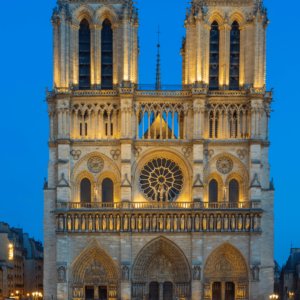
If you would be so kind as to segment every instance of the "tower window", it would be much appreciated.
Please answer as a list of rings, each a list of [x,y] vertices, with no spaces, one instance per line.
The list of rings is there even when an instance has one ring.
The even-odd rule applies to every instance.
[[[240,51],[240,34],[239,25],[235,20],[232,25],[231,31],[230,34],[230,76],[229,89],[232,90],[238,90],[239,88],[239,71]]]
[[[238,112],[234,111],[232,113],[231,111],[230,122],[230,138],[234,138],[233,139],[237,138],[237,128],[238,124],[237,113]]]
[[[80,197],[81,203],[90,203],[91,201],[91,183],[89,179],[87,178],[83,178],[80,184]]]
[[[83,19],[80,24],[79,35],[79,89],[83,90],[90,89],[90,59],[91,53],[90,46],[90,33],[89,24],[87,20]]]
[[[212,90],[217,90],[219,87],[219,31],[218,22],[214,21],[211,26],[210,35],[210,43],[209,64],[209,89]]]
[[[103,203],[112,202],[114,201],[114,195],[113,197],[114,192],[113,181],[109,178],[105,178],[102,183],[102,201]]]
[[[111,26],[111,22],[107,19],[105,19],[102,25],[101,40],[101,88],[105,90],[113,89],[113,32]]]
[[[212,179],[209,184],[209,202],[218,202],[218,182],[214,179]]]
[[[239,202],[239,184],[237,180],[236,179],[232,179],[229,183],[229,202]]]

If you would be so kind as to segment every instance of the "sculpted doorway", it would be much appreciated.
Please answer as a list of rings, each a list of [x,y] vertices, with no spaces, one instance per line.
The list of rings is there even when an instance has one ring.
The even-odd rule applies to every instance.
[[[140,251],[135,260],[132,271],[132,295],[133,299],[141,298],[145,297],[147,299],[160,300],[172,300],[176,297],[185,298],[190,298],[190,268],[187,259],[179,247],[168,239],[162,237],[154,240],[149,243]]]
[[[213,250],[206,260],[204,267],[203,295],[206,300],[212,299],[215,300],[234,300],[236,299],[243,300],[248,298],[249,290],[249,271],[247,262],[241,252],[235,247],[229,243],[225,242]]]

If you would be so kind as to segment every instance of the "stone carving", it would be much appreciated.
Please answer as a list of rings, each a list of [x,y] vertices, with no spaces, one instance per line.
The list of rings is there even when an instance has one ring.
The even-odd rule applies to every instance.
[[[96,231],[100,231],[100,220],[98,215],[96,215]]]
[[[152,228],[154,232],[156,229],[157,224],[157,220],[156,215],[154,215],[152,221]]]
[[[235,225],[236,227],[235,222],[236,224],[235,220],[235,216],[233,215],[232,215],[231,222],[231,230],[234,231],[235,231]]]
[[[203,230],[206,231],[207,229],[207,220],[206,215],[204,215],[203,220]]]
[[[184,231],[185,227],[185,219],[183,214],[181,217],[180,223],[180,227],[181,231]]]
[[[232,269],[232,267],[229,261],[228,260],[223,258],[223,259],[218,262],[217,263],[215,266],[215,270],[218,271],[231,271]]]
[[[132,288],[133,292],[133,297],[136,298],[142,299],[144,300],[146,299],[145,294],[146,296],[146,288],[145,284],[134,284]]]
[[[98,195],[98,190],[96,186],[94,188],[94,196],[95,202],[96,202]]]
[[[146,216],[145,225],[145,229],[148,230],[149,230],[150,226],[150,220],[148,215]]]
[[[85,231],[86,227],[86,222],[85,215],[82,216],[81,230],[84,231]]]
[[[162,231],[164,230],[164,220],[163,215],[160,215],[159,220],[159,230]]]
[[[240,214],[238,217],[238,229],[240,232],[243,228],[243,222],[242,217]]]
[[[63,221],[63,217],[61,216],[60,215],[58,222],[58,227],[59,231],[63,231],[64,229]]]
[[[110,215],[109,220],[109,230],[112,231],[114,230],[114,221],[112,215]]]
[[[129,281],[129,268],[126,266],[124,266],[122,270],[122,281]]]
[[[139,157],[140,153],[141,155],[142,149],[141,147],[133,147],[133,151],[132,149],[134,155],[136,158]]]
[[[66,280],[66,271],[64,267],[62,266],[61,265],[58,269],[58,282],[65,282]]]
[[[103,215],[102,226],[103,231],[106,231],[107,227],[107,222],[106,217],[107,216]]]
[[[189,215],[187,219],[187,230],[190,231],[191,231],[192,223],[191,216]]]
[[[88,267],[85,272],[84,280],[85,284],[90,285],[96,285],[107,282],[107,273],[105,269],[101,263],[96,259],[94,259]]]
[[[127,231],[128,229],[128,219],[127,215],[125,215],[124,220],[124,231]]]
[[[89,222],[89,228],[88,226],[90,232],[91,231],[93,230],[93,220],[91,215],[89,215],[89,219],[88,224]]]
[[[76,298],[83,298],[84,296],[83,288],[79,287],[74,287],[73,293],[73,297]]]
[[[217,160],[217,168],[220,173],[225,174],[229,173],[233,168],[233,161],[228,157],[222,157]]]
[[[209,285],[204,285],[204,298],[206,299],[210,299],[211,297],[211,286]]]
[[[246,216],[245,226],[245,230],[248,231],[250,230],[250,226],[251,222],[249,215]]]
[[[143,225],[142,217],[143,216],[139,215],[138,220],[138,229],[140,232],[143,228],[142,224]]]
[[[151,201],[164,201],[166,202],[171,201],[175,201],[179,195],[182,189],[184,180],[182,171],[178,164],[173,161],[169,159],[163,158],[158,158],[152,160],[145,164],[141,172],[140,177],[140,186],[146,198]]]
[[[237,155],[238,155],[240,159],[244,159],[245,155],[247,154],[247,150],[245,149],[241,150],[243,149],[238,149],[237,151]]]
[[[120,229],[120,219],[119,215],[117,215],[116,224],[116,229],[119,233]]]
[[[224,230],[227,231],[228,229],[228,220],[227,213],[224,218]]]
[[[174,225],[173,223],[174,231],[176,231],[178,230],[178,220],[177,215],[175,215],[174,220]]]
[[[244,285],[238,285],[237,288],[237,299],[246,299],[246,286]]]
[[[75,231],[78,231],[79,229],[79,219],[77,215],[75,217]]]
[[[209,225],[209,230],[212,231],[214,230],[214,220],[213,215],[210,216]]]
[[[253,220],[253,227],[254,231],[259,231],[260,228],[259,219],[257,215],[258,214],[255,214]]]
[[[117,298],[117,287],[115,286],[109,286],[108,293],[108,297],[111,298]]]
[[[221,231],[222,225],[222,220],[220,215],[218,215],[217,218],[217,231]]]
[[[171,230],[171,219],[169,215],[168,214],[167,221],[166,230],[169,231]]]
[[[73,156],[74,160],[78,160],[79,159],[81,154],[81,150],[76,150],[78,151],[75,150],[73,150],[69,153]]]
[[[72,229],[72,221],[70,216],[69,214],[67,221],[67,225],[68,231],[71,231]]]
[[[189,157],[192,152],[192,148],[188,147],[184,147],[183,146],[182,151],[185,157]]]
[[[121,151],[119,150],[111,150],[110,153],[115,161],[116,160],[117,160],[119,156],[121,153]]]
[[[175,289],[175,294],[177,299],[181,299],[181,300],[185,299],[189,299],[190,295],[190,284],[176,284]]]
[[[211,159],[214,153],[214,150],[210,149],[212,150],[205,149],[207,150],[203,150],[205,151],[203,152],[207,159],[207,160]]]
[[[255,281],[259,281],[259,268],[258,266],[254,266],[252,269],[252,280]]]
[[[131,230],[135,230],[135,219],[134,214],[131,218]]]
[[[200,230],[200,219],[198,213],[195,217],[195,230],[198,231]]]
[[[89,170],[94,173],[99,173],[103,170],[104,166],[104,162],[102,158],[101,157],[93,156],[95,157],[92,157],[87,161],[87,165]]]
[[[201,280],[201,276],[200,273],[201,275],[200,271],[201,269],[199,265],[195,265],[197,266],[194,266],[193,273],[193,279],[194,281],[198,281]]]

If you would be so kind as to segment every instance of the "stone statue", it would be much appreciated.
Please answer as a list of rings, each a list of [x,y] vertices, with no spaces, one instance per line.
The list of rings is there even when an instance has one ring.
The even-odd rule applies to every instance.
[[[124,220],[124,231],[127,231],[128,229],[128,219],[127,215],[125,215]]]
[[[62,267],[61,266],[58,270],[58,281],[60,282],[64,282],[65,280],[65,269]]]
[[[231,222],[231,230],[234,231],[235,229],[235,217],[236,216],[232,215]]]
[[[85,215],[83,215],[82,219],[81,230],[84,231],[85,231],[86,227],[86,222]]]
[[[106,217],[107,216],[103,215],[102,225],[103,227],[103,231],[106,231],[107,227],[107,222]]]
[[[181,217],[180,223],[181,223],[180,229],[182,230],[180,231],[184,231],[185,227],[185,219],[183,214]]]
[[[72,229],[72,221],[70,215],[68,217],[67,223],[68,231],[71,231]]]
[[[112,216],[113,215],[110,215],[109,220],[109,230],[112,231],[114,230],[114,220]]]
[[[253,223],[254,229],[253,227],[254,231],[258,231],[260,229],[259,226],[259,219],[257,215],[256,213],[253,219]]]
[[[210,225],[209,226],[211,227],[209,228],[211,232],[212,231],[214,230],[214,218],[212,214],[210,217],[210,222],[209,220],[210,224],[209,222]]]
[[[58,223],[58,227],[59,231],[63,231],[64,227],[63,222],[63,218],[62,215],[59,219]]]
[[[195,230],[198,231],[200,230],[200,219],[198,213],[195,217]]]
[[[163,200],[164,192],[165,194],[164,184],[160,184],[158,188],[158,192],[161,203]]]
[[[143,225],[142,227],[143,223],[142,217],[143,216],[139,215],[138,220],[138,230],[140,231],[143,229]]]
[[[120,229],[120,219],[119,215],[117,215],[116,225],[116,229],[119,233]]]
[[[145,225],[145,229],[148,230],[149,230],[150,222],[149,215],[146,216]]]
[[[94,188],[94,198],[97,199],[98,195],[98,190],[96,186]]]
[[[162,215],[161,215],[159,219],[159,227],[160,231],[163,231],[164,229],[164,219]]]
[[[168,214],[167,221],[166,230],[169,231],[171,230],[171,219],[169,215]]]
[[[192,223],[191,217],[189,214],[187,221],[187,230],[190,231],[191,231]]]
[[[169,187],[166,187],[165,192],[165,202],[169,202],[168,196],[169,194]]]
[[[100,229],[100,222],[99,217],[100,216],[96,215],[96,231],[99,231]]]
[[[156,226],[157,223],[157,220],[156,215],[154,215],[152,221],[152,228],[154,232],[156,229],[157,224]]]
[[[258,279],[259,281],[259,269],[256,265],[253,269],[252,267],[252,274],[253,280],[257,281]]]
[[[217,231],[221,231],[222,227],[222,220],[220,215],[218,215],[217,218]]]
[[[204,215],[203,220],[203,230],[206,231],[207,229],[207,220],[206,215]]]
[[[238,229],[240,232],[243,228],[243,222],[242,217],[243,216],[239,215],[238,220]]]
[[[177,215],[175,215],[174,220],[174,225],[173,223],[174,231],[176,231],[178,230],[178,222]]]
[[[135,224],[136,226],[135,222],[135,218],[134,215],[132,215],[131,220],[131,229],[132,231],[135,230]]]
[[[122,275],[122,280],[125,281],[129,281],[129,269],[126,265],[124,268],[123,266]]]
[[[193,277],[194,281],[199,281],[200,279],[200,270],[199,266],[195,266],[194,268]]]
[[[89,231],[92,231],[93,229],[93,222],[91,214],[89,217]]]
[[[248,214],[246,217],[245,226],[245,230],[248,231],[250,230],[250,218]]]
[[[228,229],[228,218],[226,214],[224,220],[224,226],[223,228],[226,232]]]
[[[75,217],[75,231],[78,231],[79,229],[79,219],[77,215]]]

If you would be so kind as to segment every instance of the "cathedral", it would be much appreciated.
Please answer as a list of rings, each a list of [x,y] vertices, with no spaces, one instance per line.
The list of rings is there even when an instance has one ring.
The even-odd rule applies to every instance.
[[[273,291],[274,277],[274,217],[273,213],[274,185],[270,180],[269,149],[269,121],[273,91],[266,91],[266,33],[268,24],[267,11],[261,0],[191,0],[185,15],[184,25],[186,34],[182,42],[182,82],[173,86],[164,86],[160,79],[160,57],[158,53],[156,84],[144,85],[139,83],[139,20],[137,4],[131,0],[58,0],[51,19],[53,30],[53,89],[46,91],[49,121],[49,152],[48,177],[44,185],[44,299],[75,300],[174,300],[266,300]]]

